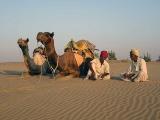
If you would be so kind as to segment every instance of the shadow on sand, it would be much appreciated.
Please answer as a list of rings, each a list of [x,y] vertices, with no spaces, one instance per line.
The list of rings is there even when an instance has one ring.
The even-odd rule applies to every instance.
[[[26,73],[26,72],[21,71],[16,71],[6,70],[1,72],[0,71],[0,75],[21,75],[23,73],[21,72]]]
[[[113,76],[112,75],[111,80],[117,80],[121,81],[123,80],[119,77],[121,76]]]

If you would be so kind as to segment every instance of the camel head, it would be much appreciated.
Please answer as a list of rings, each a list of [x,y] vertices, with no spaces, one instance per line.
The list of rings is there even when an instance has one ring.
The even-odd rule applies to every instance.
[[[28,45],[29,39],[27,39],[29,38],[25,39],[19,38],[21,39],[18,39],[17,43],[21,49],[23,49],[27,48],[28,50]]]
[[[54,33],[53,31],[52,33],[46,32],[39,32],[37,35],[37,42],[40,42],[44,45],[46,45],[51,42],[51,39],[53,39]]]

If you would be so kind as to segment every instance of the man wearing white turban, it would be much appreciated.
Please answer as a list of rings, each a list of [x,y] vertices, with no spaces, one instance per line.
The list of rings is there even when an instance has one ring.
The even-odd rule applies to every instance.
[[[140,53],[138,49],[131,49],[130,54],[130,56],[131,60],[132,60],[128,70],[127,73],[122,73],[121,75],[121,79],[125,81],[130,81],[137,82],[148,81],[147,78],[148,80],[147,68],[146,63],[144,59],[140,58]]]

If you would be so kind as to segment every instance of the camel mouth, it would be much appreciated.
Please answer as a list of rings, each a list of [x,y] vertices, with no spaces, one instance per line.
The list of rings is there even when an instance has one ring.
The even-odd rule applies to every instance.
[[[25,46],[19,45],[20,48],[23,48]]]
[[[42,39],[38,38],[37,39],[37,43],[39,43],[39,42],[43,44],[44,46],[45,44],[45,43]]]
[[[41,40],[39,36],[37,34],[37,42],[41,42]]]
[[[40,43],[45,46],[47,44],[41,39],[37,39],[37,43],[41,42]]]
[[[17,42],[18,46],[20,47],[24,46],[22,44],[22,42]]]

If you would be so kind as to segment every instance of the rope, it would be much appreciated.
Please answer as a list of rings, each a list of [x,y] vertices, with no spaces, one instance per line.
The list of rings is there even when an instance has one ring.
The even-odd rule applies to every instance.
[[[58,67],[59,61],[59,55],[57,59],[57,60],[56,64],[57,62],[55,69],[52,67],[48,60],[48,55],[46,59],[48,66],[49,64],[49,67],[52,72],[52,76],[55,77],[55,73]]]
[[[42,73],[43,65],[44,64],[40,65],[40,77],[39,81],[41,81],[42,77]],[[38,41],[36,47],[37,49],[38,47]],[[34,50],[35,50],[35,49],[34,48]],[[33,54],[34,54],[34,53],[33,52]]]
[[[53,68],[49,62],[48,57],[46,54],[46,60],[49,67],[52,72],[52,77],[56,78],[55,77],[55,73],[58,67],[59,63],[59,56],[58,56],[55,69]],[[45,48],[45,54],[46,52],[46,46]]]
[[[58,55],[57,61],[56,68],[55,66],[54,73],[55,73],[57,68],[58,68],[59,61],[59,57]]]
[[[46,60],[49,67],[52,72],[52,76],[56,77],[55,76],[55,73],[58,67],[59,61],[59,56],[58,56],[55,69],[53,68],[49,62],[48,57],[46,54]],[[46,47],[44,45],[45,49],[45,55],[46,53]],[[42,73],[42,67],[41,69],[41,75]],[[38,47],[38,43],[37,41],[37,45]]]
[[[42,77],[42,73],[43,65],[42,63],[41,68],[40,79],[41,81]]]

